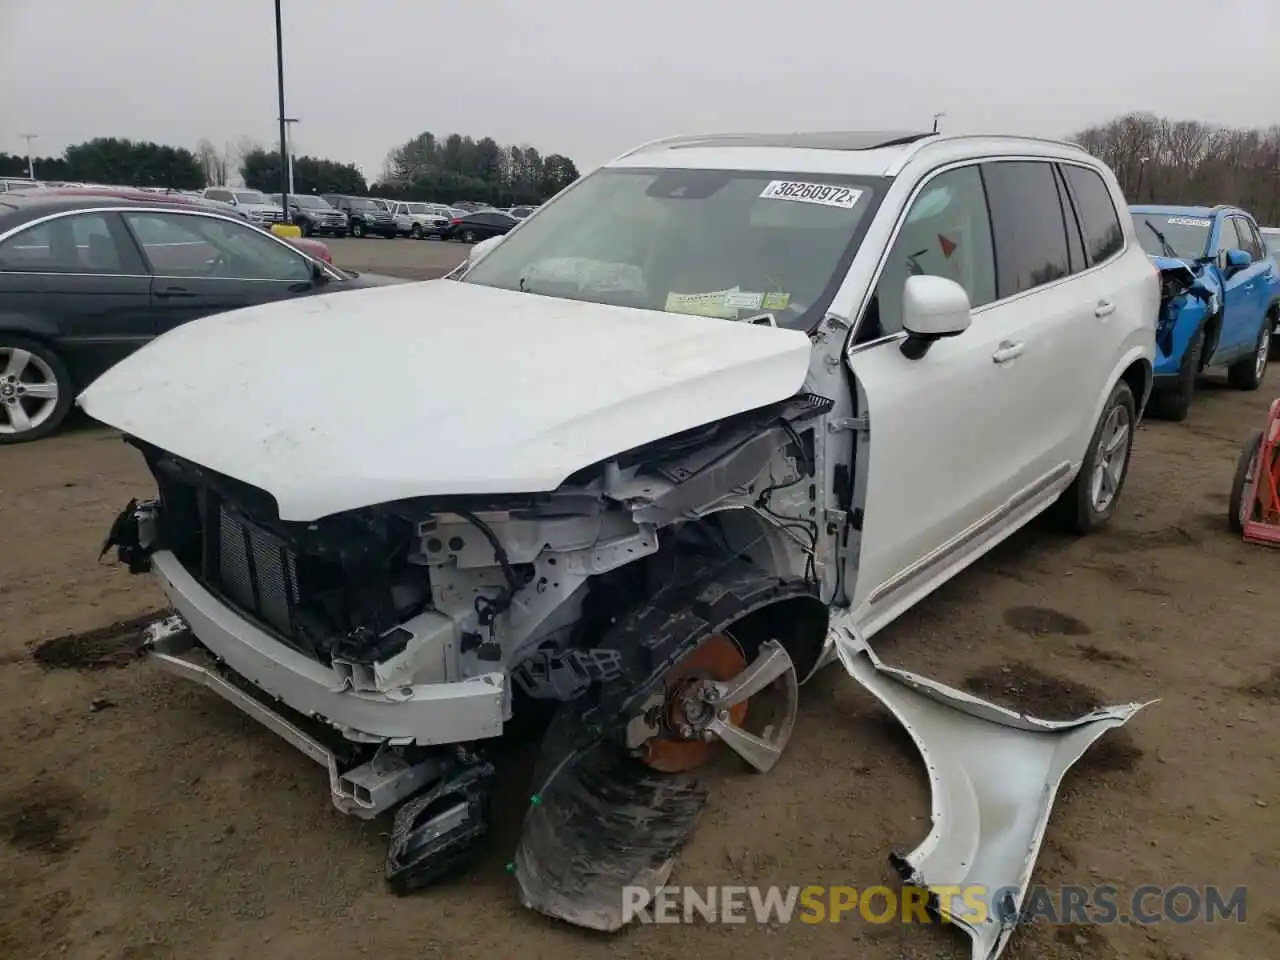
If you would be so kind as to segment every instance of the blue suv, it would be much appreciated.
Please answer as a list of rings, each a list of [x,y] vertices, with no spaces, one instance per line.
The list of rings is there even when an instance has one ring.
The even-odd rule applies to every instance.
[[[1240,208],[1223,205],[1209,207],[1193,206],[1139,205],[1129,207],[1140,242],[1161,274],[1162,304],[1157,330],[1153,412],[1177,420],[1185,420],[1199,373],[1210,367],[1226,367],[1231,387],[1254,391],[1260,386],[1268,361],[1273,330],[1280,321],[1280,271],[1253,218]]]

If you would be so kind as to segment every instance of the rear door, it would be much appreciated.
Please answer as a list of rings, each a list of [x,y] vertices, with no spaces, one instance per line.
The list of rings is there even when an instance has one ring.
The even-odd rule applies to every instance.
[[[153,337],[154,327],[149,305],[150,278],[118,214],[110,211],[89,211],[64,214],[14,231],[0,240],[0,327],[40,334],[55,346],[77,385],[83,386]]]
[[[1093,359],[1099,334],[1095,311],[1104,299],[1102,292],[1074,276],[1084,271],[1082,244],[1074,215],[1054,163],[1047,160],[1018,159],[983,163],[982,167],[995,239],[998,304],[993,307],[1006,334],[1002,342],[1021,352],[999,368],[999,391],[1011,408],[1004,416],[1008,433],[1001,442],[999,460],[1011,479],[1004,491],[1011,497],[1066,469],[1075,454],[1076,438],[1092,411],[1081,413],[1080,397],[1095,398],[1103,388],[1096,380],[1101,365]]]
[[[1236,226],[1240,241],[1253,260],[1249,270],[1250,278],[1247,290],[1251,293],[1257,321],[1244,331],[1244,340],[1242,344],[1242,353],[1246,353],[1256,347],[1261,325],[1270,307],[1273,288],[1276,281],[1276,265],[1254,222],[1248,216],[1237,216]]]
[[[249,225],[224,218],[195,213],[164,211],[133,211],[122,214],[142,250],[152,273],[150,298],[157,334],[203,316],[311,293],[314,284],[312,263],[290,246]]]
[[[1056,372],[1064,411],[1070,410],[1070,421],[1064,424],[1064,455],[1075,461],[1082,460],[1096,424],[1080,403],[1098,405],[1111,387],[1109,380],[1119,359],[1123,337],[1115,328],[1132,324],[1136,318],[1154,325],[1159,302],[1152,303],[1153,269],[1142,248],[1127,251],[1121,209],[1099,171],[1084,165],[1063,162],[1058,168],[1067,190],[1066,211],[1070,230],[1078,223],[1082,244],[1083,265],[1078,267],[1069,288],[1079,306],[1076,322],[1061,332],[1061,361]],[[1135,397],[1135,403],[1141,404],[1143,397]]]

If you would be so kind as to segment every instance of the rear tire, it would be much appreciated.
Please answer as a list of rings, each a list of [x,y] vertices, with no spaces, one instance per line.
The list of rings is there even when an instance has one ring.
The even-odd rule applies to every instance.
[[[1187,347],[1177,378],[1176,386],[1170,391],[1157,394],[1151,400],[1152,413],[1159,418],[1176,422],[1186,421],[1195,392],[1197,380],[1200,372],[1204,346],[1204,332],[1202,328],[1195,335]]]
[[[1228,370],[1228,384],[1235,389],[1245,391],[1255,391],[1260,387],[1265,374],[1270,355],[1272,328],[1272,319],[1268,316],[1263,319],[1254,351],[1247,357],[1232,365]]]
[[[1101,529],[1109,522],[1122,493],[1131,460],[1132,447],[1137,420],[1134,397],[1127,383],[1122,380],[1114,386],[1093,433],[1080,471],[1052,508],[1055,518],[1068,532],[1081,536],[1093,533]],[[1122,440],[1117,441],[1117,432],[1121,429],[1127,431]],[[1101,496],[1100,484],[1109,494],[1104,501]],[[1105,480],[1099,481],[1099,470],[1106,474]],[[1119,443],[1111,449],[1111,443]]]
[[[412,239],[419,240],[423,238],[422,230],[420,225],[415,224],[411,229],[410,236]]]
[[[1228,510],[1228,522],[1231,529],[1238,534],[1243,534],[1245,506],[1244,499],[1247,486],[1256,470],[1262,446],[1263,431],[1259,429],[1254,431],[1242,446],[1231,488]],[[1253,504],[1248,504],[1251,513]]]
[[[57,353],[41,342],[12,334],[0,333],[0,445],[35,441],[54,433],[66,418],[74,401],[75,390],[69,373]],[[37,384],[52,386],[42,386],[43,397],[34,395],[31,390]],[[46,395],[48,391],[54,391],[52,399]]]
[[[474,231],[469,229],[463,231],[461,238],[463,243],[472,244],[476,243],[476,235]]]

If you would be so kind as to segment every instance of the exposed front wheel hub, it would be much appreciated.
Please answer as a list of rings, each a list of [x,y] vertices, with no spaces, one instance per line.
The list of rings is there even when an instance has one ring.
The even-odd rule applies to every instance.
[[[635,756],[654,770],[669,773],[687,772],[702,767],[719,755],[725,745],[758,771],[767,771],[776,763],[789,738],[798,709],[798,681],[793,662],[782,644],[772,640],[762,644],[755,660],[748,663],[738,644],[727,633],[709,637],[668,672],[660,690],[655,690],[642,713],[628,725],[627,740]]]

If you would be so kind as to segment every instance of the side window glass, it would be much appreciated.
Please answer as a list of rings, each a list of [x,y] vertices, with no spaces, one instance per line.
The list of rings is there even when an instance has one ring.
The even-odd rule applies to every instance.
[[[1004,161],[984,164],[982,169],[990,206],[994,236],[999,283],[997,293],[1000,298],[1011,296],[1068,276],[1070,272],[1065,225],[1051,163],[1035,161]]]
[[[1250,255],[1251,259],[1256,259],[1252,250],[1247,228],[1243,220],[1237,217],[1231,217],[1223,220],[1222,231],[1223,239],[1220,239],[1219,246],[1220,252],[1232,249],[1239,249]]]
[[[1085,247],[1091,264],[1103,262],[1121,251],[1124,245],[1123,229],[1110,192],[1103,178],[1096,171],[1083,167],[1065,164],[1061,168],[1069,187],[1084,238]]]
[[[1246,248],[1255,262],[1263,259],[1267,254],[1253,223],[1243,218],[1237,218],[1237,229],[1243,243],[1247,244]]]
[[[14,235],[0,245],[0,271],[86,274],[90,273],[117,274],[126,272],[127,257],[121,250],[103,214],[80,214],[50,220]]]
[[[908,276],[933,275],[953,280],[965,288],[974,308],[991,302],[996,298],[995,267],[987,205],[981,176],[977,165],[950,170],[932,179],[915,198],[889,252],[858,339],[862,342],[902,330],[902,298]]]
[[[1234,227],[1234,218],[1224,216],[1220,221],[1218,232],[1217,251],[1220,259],[1228,249],[1239,248],[1239,238]]]
[[[307,260],[281,243],[247,225],[223,219],[171,213],[125,213],[125,217],[143,247],[155,273],[166,276],[303,282],[311,279],[311,266]]]

